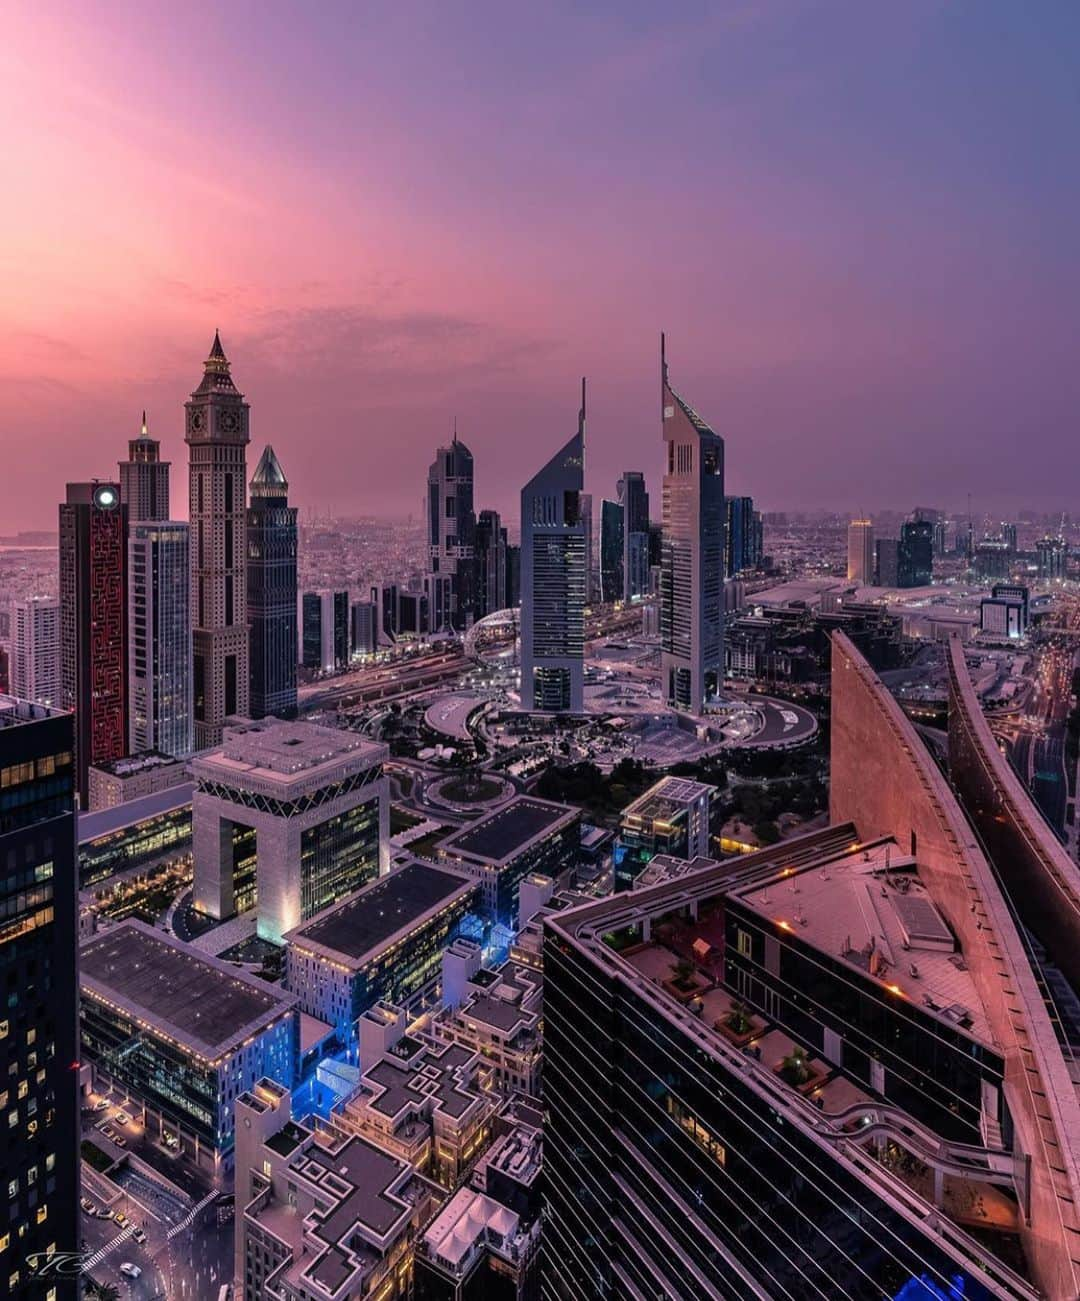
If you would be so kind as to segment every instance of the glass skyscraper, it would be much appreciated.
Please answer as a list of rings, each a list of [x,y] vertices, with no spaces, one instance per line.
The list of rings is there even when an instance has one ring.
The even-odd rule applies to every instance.
[[[264,449],[250,484],[250,502],[247,513],[247,576],[250,643],[250,713],[253,718],[271,717],[294,718],[297,708],[298,623],[297,592],[297,508],[288,506],[288,482],[271,445]]]
[[[160,521],[133,524],[128,542],[129,720],[129,746],[132,753],[154,750],[177,757],[189,755],[193,744],[192,661],[189,584],[190,578],[189,526],[183,522]]]

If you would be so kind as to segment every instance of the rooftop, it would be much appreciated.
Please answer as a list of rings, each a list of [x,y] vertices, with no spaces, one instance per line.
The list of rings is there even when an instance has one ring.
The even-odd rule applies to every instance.
[[[164,753],[152,750],[117,759],[98,762],[93,765],[96,770],[115,777],[126,778],[148,771],[165,768],[175,768],[182,771],[183,761]]]
[[[716,787],[684,778],[668,776],[661,779],[625,808],[622,815],[623,820],[635,817],[649,821],[662,820],[676,814],[689,805],[701,800],[707,801],[716,793]]]
[[[27,701],[10,695],[0,694],[0,727],[12,727],[59,716],[66,711]]]
[[[370,1094],[368,1106],[388,1117],[397,1117],[409,1110],[428,1112],[436,1109],[455,1119],[462,1118],[476,1103],[481,1093],[470,1083],[471,1067],[476,1055],[472,1050],[458,1045],[443,1045],[425,1039],[423,1054],[413,1053],[403,1058],[393,1055],[384,1057],[362,1076],[362,1087]]]
[[[294,1006],[293,997],[224,963],[197,953],[185,944],[135,919],[128,919],[81,945],[79,959],[82,991],[120,1008],[152,1033],[171,1039],[213,1061],[267,1026]]]
[[[466,1187],[459,1190],[431,1223],[423,1237],[423,1245],[432,1255],[454,1266],[466,1259],[478,1241],[493,1232],[498,1240],[510,1239],[517,1230],[520,1218],[517,1214],[485,1194]]]
[[[459,855],[502,866],[547,834],[567,826],[580,817],[580,811],[569,806],[526,796],[518,796],[499,809],[458,832],[453,833],[440,842],[439,849],[455,856]]]
[[[387,747],[347,731],[296,720],[268,719],[226,727],[221,748],[193,759],[192,770],[197,779],[249,787],[254,784],[274,793],[283,793],[295,786],[316,786],[339,780],[345,772],[355,772],[383,761],[388,755]]]
[[[78,838],[80,845],[91,842],[142,822],[191,805],[194,786],[192,782],[185,782],[172,787],[125,802],[115,807],[91,813],[81,812],[78,816]]]
[[[310,950],[357,968],[415,926],[428,919],[475,888],[473,881],[457,872],[413,859],[296,928],[285,936],[286,943],[305,950]]]

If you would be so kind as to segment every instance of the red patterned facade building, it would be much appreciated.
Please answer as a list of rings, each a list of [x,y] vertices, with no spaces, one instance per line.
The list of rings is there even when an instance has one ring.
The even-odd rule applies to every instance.
[[[61,615],[61,695],[63,706],[75,712],[77,788],[85,808],[90,765],[123,757],[127,751],[127,710],[126,687],[127,645],[126,595],[127,577],[127,515],[117,484],[106,482],[68,484],[66,500],[59,508],[59,576]]]

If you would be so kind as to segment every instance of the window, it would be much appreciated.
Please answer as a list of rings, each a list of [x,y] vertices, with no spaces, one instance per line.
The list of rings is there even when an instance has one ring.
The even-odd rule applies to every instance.
[[[747,957],[752,957],[752,934],[737,927],[737,950],[740,955]]]

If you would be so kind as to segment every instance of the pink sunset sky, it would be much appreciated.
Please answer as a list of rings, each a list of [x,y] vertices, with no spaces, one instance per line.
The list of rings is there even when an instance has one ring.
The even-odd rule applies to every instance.
[[[6,12],[0,75],[5,200],[0,211],[0,532],[52,526],[65,481],[112,475],[144,407],[174,469],[173,514],[186,515],[182,404],[196,384],[216,326],[252,409],[252,467],[263,443],[275,445],[300,507],[386,515],[418,511],[427,464],[454,419],[477,460],[477,504],[515,514],[517,488],[575,428],[579,376],[590,377],[587,486],[599,499],[626,468],[645,469],[659,506],[658,331],[667,330],[673,382],[727,439],[728,491],[752,493],[765,510],[961,504],[1076,508],[1074,485],[1080,315],[1077,61],[1080,6],[1018,6],[1005,0],[697,3],[368,3],[182,5],[45,1]]]

